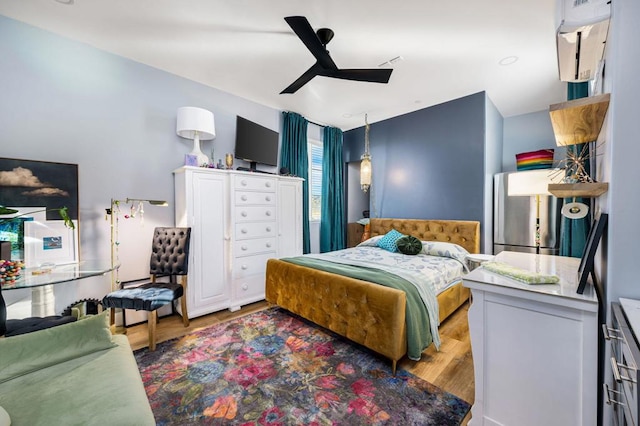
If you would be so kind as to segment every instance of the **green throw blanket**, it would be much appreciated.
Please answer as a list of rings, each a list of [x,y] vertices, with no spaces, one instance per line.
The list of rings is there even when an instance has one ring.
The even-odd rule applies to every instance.
[[[555,275],[547,275],[523,269],[501,262],[486,262],[482,264],[483,268],[495,273],[509,277],[528,284],[555,284],[559,282],[559,277]]]
[[[387,272],[376,269],[335,263],[306,257],[282,258],[280,259],[294,264],[366,281],[401,290],[405,292],[407,301],[406,312],[407,345],[408,357],[413,360],[420,360],[422,351],[432,343],[433,339],[431,334],[429,317],[424,303],[414,285],[402,278]]]

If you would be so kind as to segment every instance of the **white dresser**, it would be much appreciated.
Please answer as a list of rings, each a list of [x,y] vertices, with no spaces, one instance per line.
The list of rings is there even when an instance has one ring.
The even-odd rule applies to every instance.
[[[579,259],[566,257],[510,252],[501,252],[494,260],[545,274],[554,274],[560,277],[560,284],[534,285],[526,284],[480,268],[475,269],[464,278],[464,285],[471,289],[473,301],[468,314],[475,379],[475,397],[470,425],[537,426],[581,426],[596,425],[598,401],[598,300],[590,284],[583,294],[576,294]]]
[[[232,253],[231,266],[233,296],[232,311],[239,309],[243,305],[265,298],[265,274],[267,259],[278,257],[277,250],[278,246],[277,223],[277,179],[273,177],[243,174],[231,174],[231,213],[233,228],[231,234],[231,249]]]
[[[228,308],[235,311],[243,305],[264,299],[266,263],[268,259],[302,254],[302,179],[298,178],[229,170],[211,169],[185,166],[174,171],[176,226],[192,226],[187,296],[189,318]]]

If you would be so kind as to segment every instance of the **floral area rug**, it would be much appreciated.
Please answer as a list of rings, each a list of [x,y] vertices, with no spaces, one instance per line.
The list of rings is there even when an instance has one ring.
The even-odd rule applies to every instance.
[[[470,408],[468,403],[405,371],[398,370],[396,376],[392,375],[390,362],[368,350],[278,308],[271,308],[195,332],[184,337],[158,344],[155,353],[142,348],[135,355],[150,403],[158,425],[197,425],[220,424],[255,425],[459,425]]]

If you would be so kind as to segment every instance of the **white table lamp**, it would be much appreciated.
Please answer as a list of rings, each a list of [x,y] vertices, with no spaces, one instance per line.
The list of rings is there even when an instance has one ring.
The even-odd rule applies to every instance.
[[[535,196],[536,208],[536,218],[535,239],[536,253],[540,254],[540,195],[552,195],[548,190],[548,184],[559,183],[564,179],[564,172],[559,169],[539,169],[537,170],[521,171],[509,175],[508,192],[508,196]]]
[[[194,143],[193,149],[191,155],[197,156],[197,161],[199,166],[205,165],[209,165],[209,158],[201,151],[200,144],[200,140],[212,140],[216,137],[215,128],[214,117],[213,113],[205,109],[194,107],[182,107],[177,109],[177,118],[176,133],[183,138],[193,139]]]

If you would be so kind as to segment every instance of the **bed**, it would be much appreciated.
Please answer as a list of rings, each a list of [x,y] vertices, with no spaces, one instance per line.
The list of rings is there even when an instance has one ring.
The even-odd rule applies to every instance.
[[[407,329],[406,320],[408,297],[405,291],[368,281],[313,268],[302,264],[292,263],[292,259],[270,259],[267,264],[266,277],[266,300],[304,318],[368,348],[390,359],[394,373],[398,361],[407,354]],[[382,236],[393,229],[405,234],[414,236],[423,241],[435,241],[457,244],[470,253],[478,253],[480,248],[480,223],[475,221],[461,221],[402,219],[370,219],[370,237]],[[459,280],[437,295],[438,323],[445,319],[468,299],[469,292]]]

